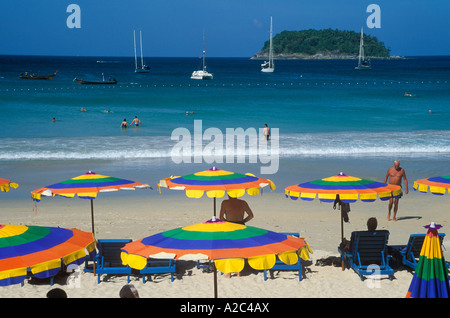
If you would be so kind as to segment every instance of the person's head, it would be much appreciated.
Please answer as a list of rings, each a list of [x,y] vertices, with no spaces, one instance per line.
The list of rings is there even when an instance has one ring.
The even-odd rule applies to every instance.
[[[377,227],[377,219],[374,217],[372,217],[368,219],[367,224],[368,231],[375,231]]]
[[[65,291],[59,288],[55,288],[51,290],[46,294],[47,298],[67,298],[67,295]]]
[[[124,285],[120,291],[119,296],[120,294],[120,298],[139,298],[139,295],[137,289],[133,286],[135,285],[128,284],[126,285]]]
[[[137,116],[134,117],[137,118]]]
[[[124,118],[123,120],[125,123],[126,119],[126,118]]]
[[[267,123],[266,125],[265,123],[265,127],[268,127]]]
[[[397,170],[400,165],[400,161],[396,160],[394,162],[394,166]]]

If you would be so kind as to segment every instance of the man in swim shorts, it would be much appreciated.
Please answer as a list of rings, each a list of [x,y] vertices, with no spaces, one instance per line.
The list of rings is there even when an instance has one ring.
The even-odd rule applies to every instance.
[[[405,183],[405,194],[408,194],[408,183],[404,169],[400,167],[400,163],[397,159],[394,163],[394,166],[389,168],[385,177],[384,182],[385,184],[389,179],[389,184],[397,185],[401,186],[402,178],[404,179]],[[394,208],[393,220],[397,222],[396,216],[398,209],[398,202],[400,197],[397,198],[391,197],[389,201],[388,210],[388,221],[390,221],[391,211],[393,204]]]
[[[130,122],[130,126],[134,124],[137,128],[141,123],[141,122],[137,117],[136,115],[135,117],[131,123]]]

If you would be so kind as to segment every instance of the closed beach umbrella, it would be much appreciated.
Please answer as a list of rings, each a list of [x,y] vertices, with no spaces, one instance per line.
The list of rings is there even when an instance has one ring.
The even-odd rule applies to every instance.
[[[244,260],[247,259],[250,266],[256,270],[271,269],[275,264],[276,256],[287,264],[295,264],[298,260],[298,255],[305,259],[309,258],[307,243],[303,239],[258,228],[239,224],[222,221],[213,217],[210,221],[171,230],[150,236],[127,244],[122,250],[122,261],[131,267],[139,270],[145,267],[148,258],[156,258],[182,260],[209,260],[214,261],[215,267],[223,273],[240,272],[244,267]],[[217,297],[217,274],[214,270],[214,296]]]
[[[90,254],[95,253],[95,240],[92,233],[81,231],[77,229],[67,229],[63,228],[17,225],[0,225],[0,287],[23,282],[27,275],[28,268],[34,276],[40,278],[47,278],[56,275],[61,269],[62,264],[67,265],[74,264],[81,265],[88,252]]]
[[[340,200],[345,203],[352,203],[360,200],[364,202],[373,202],[378,198],[383,201],[389,200],[392,197],[398,197],[402,195],[402,191],[400,186],[387,184],[385,183],[363,179],[356,177],[348,176],[341,172],[340,174],[322,179],[290,186],[285,188],[286,197],[296,200],[299,198],[303,200],[312,201],[317,197],[321,202],[334,202],[338,195]],[[341,216],[341,241],[344,237],[343,230],[343,220]]]
[[[438,230],[443,226],[431,222],[430,225],[425,226],[428,230],[421,250],[418,263],[406,296],[408,298],[449,298],[450,292],[448,272],[443,254],[439,237]]]
[[[419,191],[427,194],[428,190],[432,193],[436,195],[443,195],[447,192],[448,194],[448,190],[450,187],[450,175],[446,175],[448,176],[433,177],[424,179],[421,179],[414,181],[413,187],[414,189]]]
[[[18,187],[18,184],[13,182],[10,180],[2,178],[0,178],[0,191],[7,192],[9,191],[11,187],[15,189]]]
[[[34,201],[40,201],[42,196],[60,196],[72,198],[76,195],[80,198],[85,199],[91,199],[92,233],[95,233],[94,228],[94,216],[93,201],[97,196],[98,193],[110,192],[122,190],[131,190],[147,188],[152,188],[147,184],[119,178],[101,175],[91,172],[87,172],[86,174],[58,183],[32,191],[31,195]]]
[[[158,187],[168,188],[174,190],[181,190],[185,191],[187,196],[191,198],[201,198],[206,191],[207,196],[214,199],[214,216],[216,216],[216,198],[222,198],[226,193],[231,197],[235,198],[243,196],[246,193],[250,195],[258,195],[263,187],[269,186],[271,190],[275,190],[275,184],[268,179],[260,178],[250,174],[241,174],[218,169],[214,167],[210,169],[184,176],[162,179],[158,185]]]

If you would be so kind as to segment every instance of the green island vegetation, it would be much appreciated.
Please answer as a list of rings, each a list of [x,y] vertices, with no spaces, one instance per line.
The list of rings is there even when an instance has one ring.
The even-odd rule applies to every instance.
[[[359,52],[360,36],[359,32],[328,29],[320,30],[308,29],[310,30],[292,31],[283,31],[273,37],[273,50],[274,58],[353,58],[357,57]],[[366,57],[381,58],[389,58],[390,49],[386,48],[383,42],[381,42],[375,37],[368,35],[364,35],[364,49]],[[269,40],[266,41],[262,50],[254,55],[253,59],[263,58],[268,55],[269,47]]]

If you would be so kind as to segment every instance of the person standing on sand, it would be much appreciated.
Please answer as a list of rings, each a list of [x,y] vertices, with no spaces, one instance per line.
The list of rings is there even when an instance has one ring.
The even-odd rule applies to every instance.
[[[397,185],[401,187],[402,177],[405,182],[405,194],[408,194],[408,183],[404,169],[400,167],[400,162],[397,160],[394,161],[394,166],[389,168],[385,177],[384,182],[385,184],[389,179],[389,184]],[[396,217],[398,209],[398,202],[400,197],[396,198],[391,197],[389,201],[388,210],[388,221],[390,221],[391,211],[393,204],[394,208],[393,221],[397,221]]]

